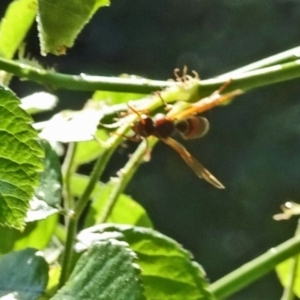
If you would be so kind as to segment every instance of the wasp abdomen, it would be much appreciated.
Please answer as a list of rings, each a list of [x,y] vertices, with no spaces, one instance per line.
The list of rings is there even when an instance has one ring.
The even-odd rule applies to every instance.
[[[175,125],[177,130],[180,132],[184,139],[191,139],[203,137],[208,131],[210,126],[209,127],[209,122],[206,118],[197,116],[191,116],[191,117],[178,121]]]

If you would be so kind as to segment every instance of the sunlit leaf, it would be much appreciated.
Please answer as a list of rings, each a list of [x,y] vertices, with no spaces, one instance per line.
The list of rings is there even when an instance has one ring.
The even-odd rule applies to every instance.
[[[208,285],[205,273],[201,266],[192,260],[191,254],[175,241],[168,237],[158,232],[148,228],[106,224],[102,224],[87,229],[80,232],[78,236],[79,243],[77,243],[76,248],[82,250],[89,247],[98,241],[104,241],[113,238],[124,240],[129,244],[131,249],[137,254],[138,258],[137,262],[142,271],[141,277],[144,284],[146,299],[190,300],[188,299],[212,300],[216,298],[207,290]]]
[[[19,239],[17,239],[14,246],[14,250],[22,249],[28,247],[32,247],[41,250],[45,249],[49,243],[53,235],[56,226],[58,221],[58,214],[52,215],[45,220],[41,220],[27,224],[26,228],[24,232]]]
[[[81,257],[77,263],[73,272],[64,287],[51,299],[54,300],[78,300],[82,299],[87,300],[140,300],[145,299],[139,278],[140,271],[135,262],[136,257],[133,251],[130,250],[127,243],[114,240],[99,242],[94,245],[85,253]]]
[[[99,100],[104,101],[108,104],[110,105],[122,103],[127,103],[134,100],[140,99],[145,97],[145,95],[143,94],[130,93],[126,93],[107,91],[97,91],[93,94],[92,99],[95,100]]]
[[[75,155],[74,160],[74,165],[78,166],[82,164],[90,162],[96,159],[100,154],[103,150],[103,146],[102,143],[103,143],[108,139],[109,135],[105,130],[100,129],[95,132],[95,139],[90,141],[83,141],[78,143],[77,146]]]
[[[0,244],[0,254],[4,254],[14,250],[25,249],[23,248],[30,247],[35,248],[41,250],[45,249],[49,242],[52,236],[58,221],[58,214],[48,217],[47,219],[34,222],[27,223],[25,230],[21,232],[13,228],[9,228],[0,226],[0,237],[1,235]]]
[[[110,2],[109,0],[75,0],[71,1],[67,0],[38,0],[38,25],[42,55],[46,55],[48,52],[56,55],[61,55],[66,53],[67,48],[72,47],[77,36],[99,7],[108,6]]]
[[[291,258],[281,263],[276,266],[276,272],[282,285],[286,288],[288,284],[291,270],[292,267],[295,262],[293,261],[295,258]],[[296,265],[294,280],[293,289],[294,294],[299,298],[300,296],[300,256],[296,256],[298,261]]]
[[[107,221],[113,223],[134,225],[146,227],[153,227],[152,223],[146,212],[142,206],[135,201],[130,197],[124,194],[121,194],[118,199]],[[85,227],[91,226],[97,223],[99,219],[102,215],[103,211],[107,204],[111,192],[113,187],[113,183],[105,184],[98,182],[91,196],[93,200],[90,208],[88,213],[86,217]],[[89,180],[89,177],[83,175],[75,174],[72,178],[71,183],[72,191],[76,197],[81,196]]]
[[[13,57],[16,51],[19,47],[31,26],[34,21],[37,9],[37,0],[16,0],[11,3],[8,8],[4,17],[1,21],[0,28],[0,55],[4,57],[9,59]]]
[[[49,295],[53,296],[56,293],[58,284],[59,284],[59,278],[61,271],[61,266],[57,264],[50,266],[49,271],[49,278],[46,290],[47,297]],[[41,299],[39,300],[43,300],[45,299]],[[50,298],[49,296],[48,298]]]
[[[12,299],[33,300],[38,298],[44,292],[48,279],[48,266],[45,260],[37,250],[31,248],[7,254],[0,257],[0,271],[1,275],[0,280],[0,295],[1,299]]]
[[[43,168],[41,157],[43,156],[43,151],[37,141],[37,132],[30,126],[31,118],[19,107],[20,103],[19,99],[8,90],[0,88],[0,113],[1,117],[0,128],[0,162],[1,166],[0,175],[0,224],[14,227],[20,229],[24,228],[24,219],[29,206],[29,202],[33,196],[34,190],[38,183],[39,173]]]
[[[45,141],[40,141],[43,147],[45,152],[45,156],[43,161],[44,165],[44,171],[40,175],[40,182],[38,186],[35,191],[35,196],[30,202],[30,208],[27,213],[26,222],[29,222],[46,218],[52,214],[58,212],[58,207],[59,207],[62,195],[62,178],[60,162],[58,157],[55,151],[53,151],[49,143]]]

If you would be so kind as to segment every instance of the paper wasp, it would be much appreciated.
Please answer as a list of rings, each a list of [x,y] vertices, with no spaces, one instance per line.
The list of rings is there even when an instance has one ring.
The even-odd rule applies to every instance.
[[[190,167],[198,177],[202,178],[214,186],[219,189],[225,189],[224,185],[216,178],[195,158],[188,152],[184,146],[171,137],[175,131],[179,132],[184,139],[191,139],[203,137],[209,131],[209,123],[207,119],[197,115],[235,97],[243,93],[241,90],[237,90],[221,95],[224,90],[231,82],[231,80],[229,80],[209,96],[201,99],[197,102],[192,104],[182,111],[178,112],[173,112],[173,110],[166,114],[159,113],[152,117],[149,114],[141,113],[139,109],[127,104],[130,113],[134,113],[138,116],[138,120],[132,123],[131,128],[135,135],[126,138],[137,141],[153,136],[164,142],[176,151]],[[99,123],[99,125],[108,128],[115,128],[122,124],[122,119],[113,124],[105,124]],[[175,75],[176,79],[184,84],[185,80],[189,80],[190,78],[184,70],[184,76],[180,78],[175,70]],[[161,96],[160,97],[163,103],[164,102]]]
[[[189,139],[198,138],[204,136],[209,129],[209,121],[203,117],[197,115],[200,113],[205,111],[242,93],[242,90],[236,90],[223,95],[219,94],[228,86],[229,82],[227,82],[211,95],[202,99],[195,103],[190,105],[187,109],[177,113],[172,113],[172,111],[166,115],[161,113],[157,114],[153,117],[151,117],[147,114],[142,114],[132,106],[128,105],[129,109],[140,118],[132,124],[132,131],[135,133],[133,137],[134,140],[146,139],[152,135],[162,141],[174,149],[192,169],[198,177],[202,178],[214,186],[219,189],[225,188],[221,182],[217,179],[195,158],[188,152],[184,146],[171,137],[174,132],[178,131],[184,139]]]

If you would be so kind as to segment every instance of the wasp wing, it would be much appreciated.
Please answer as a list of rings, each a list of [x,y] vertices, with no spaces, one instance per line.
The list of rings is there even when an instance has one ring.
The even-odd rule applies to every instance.
[[[175,140],[171,138],[163,138],[165,139],[160,139],[175,150],[191,168],[195,173],[198,177],[202,178],[214,186],[219,189],[223,189],[225,188],[222,183],[215,178],[206,168],[187,151],[186,148]]]
[[[237,96],[243,94],[242,90],[235,90],[226,94],[222,95],[218,93],[214,93],[209,96],[199,100],[198,102],[192,104],[186,109],[180,112],[176,112],[172,114],[172,111],[166,115],[169,120],[175,120],[173,119],[181,120],[188,117],[192,115],[199,114],[212,108]]]

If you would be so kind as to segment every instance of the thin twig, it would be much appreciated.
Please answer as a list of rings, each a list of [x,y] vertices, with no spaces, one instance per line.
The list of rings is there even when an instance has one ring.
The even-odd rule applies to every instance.
[[[63,190],[64,198],[63,196],[64,202],[64,209],[67,211],[74,208],[74,201],[70,185],[70,181],[73,171],[74,173],[73,166],[74,168],[73,163],[76,151],[77,145],[77,143],[69,143],[65,158],[62,166],[62,170],[64,181],[64,192]],[[66,219],[68,218],[66,213]],[[66,224],[68,223],[67,221]]]
[[[132,154],[130,158],[124,167],[119,171],[118,178],[113,178],[114,186],[110,194],[106,205],[100,217],[95,223],[102,223],[106,222],[112,211],[120,195],[124,190],[127,185],[130,181],[140,165],[143,161],[143,158],[146,152],[146,151],[150,151],[157,139],[152,139],[151,143],[146,143],[146,140],[140,144],[136,151]]]
[[[291,258],[291,260],[290,271],[289,269],[287,284],[284,290],[281,300],[292,300],[295,298],[294,291],[294,287],[295,279],[298,267],[299,259],[299,254]],[[295,236],[299,236],[300,234],[300,220],[299,218],[295,234]]]
[[[293,61],[299,59],[300,55],[300,46],[293,48],[275,55],[268,57],[258,61],[242,67],[226,73],[219,76],[220,77],[230,77],[235,75],[238,74],[247,72],[264,68],[271,66]]]
[[[130,125],[126,124],[118,130],[118,135],[112,136],[106,144],[106,146],[101,154],[98,158],[91,174],[89,182],[84,191],[82,195],[79,199],[76,204],[73,212],[70,212],[69,221],[67,225],[67,235],[65,249],[62,262],[62,269],[59,282],[59,287],[63,286],[66,281],[71,273],[72,269],[73,256],[74,252],[73,248],[77,231],[77,227],[78,221],[84,209],[88,203],[92,192],[94,188],[106,166],[109,159],[122,140],[122,136],[128,129]]]
[[[167,88],[175,87],[179,83],[174,81],[160,81],[141,78],[126,78],[98,76],[92,76],[83,74],[77,75],[69,75],[46,70],[22,64],[15,61],[0,58],[0,69],[11,73],[21,78],[26,78],[54,89],[85,90],[106,90],[120,92],[129,92],[147,94]],[[248,72],[230,73],[211,79],[199,81],[199,98],[210,94],[229,79],[233,79],[233,84],[229,87],[228,92],[237,89],[247,90],[289,80],[295,79],[300,77],[300,60],[293,60],[295,61],[270,66],[265,68],[257,69]]]
[[[235,293],[248,285],[258,279],[262,277],[274,269],[276,265],[293,256],[300,252],[300,235],[297,235],[276,247],[271,249],[262,255],[249,262],[218,280],[210,285],[209,290],[214,294],[217,299],[224,299]]]

